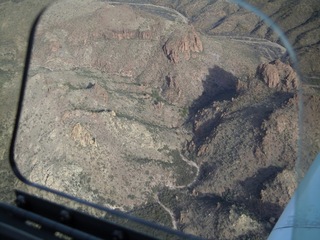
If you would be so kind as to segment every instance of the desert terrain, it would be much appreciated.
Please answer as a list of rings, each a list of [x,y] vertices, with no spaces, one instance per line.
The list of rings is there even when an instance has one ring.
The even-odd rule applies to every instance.
[[[72,1],[56,3],[42,16],[36,32],[15,153],[16,162],[20,170],[29,180],[107,207],[120,210],[178,230],[208,239],[265,239],[268,235],[294,191],[299,180],[320,149],[319,134],[319,60],[319,22],[317,1],[255,1],[254,5],[272,17],[284,30],[297,53],[301,73],[301,79],[276,35],[254,14],[226,1],[152,1]],[[40,6],[37,1],[5,1],[1,3],[2,31],[5,37],[1,39],[1,96],[1,149],[2,153],[1,170],[1,199],[12,202],[12,195],[8,194],[15,187],[25,188],[13,177],[7,162],[8,148],[20,83],[28,29]],[[11,31],[13,22],[27,22],[17,27],[17,32]],[[8,10],[18,17],[9,22]]]

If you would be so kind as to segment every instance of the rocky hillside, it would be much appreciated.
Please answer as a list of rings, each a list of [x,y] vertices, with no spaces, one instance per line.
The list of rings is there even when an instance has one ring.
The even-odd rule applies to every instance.
[[[296,0],[282,0],[278,1],[254,0],[247,1],[248,2],[269,16],[283,29],[296,51],[300,61],[300,65],[301,69],[305,75],[305,81],[319,83],[320,67],[318,59],[320,58],[319,41],[319,28],[320,20],[319,16],[320,6],[318,0],[308,0],[304,1]],[[116,2],[132,2],[151,3],[170,7],[177,10],[187,17],[192,24],[199,30],[207,34],[213,35],[244,36],[258,37],[281,43],[276,35],[269,26],[253,13],[247,11],[235,4],[231,4],[226,1],[214,0],[216,1],[202,0],[198,1],[182,0],[156,0],[146,1],[142,0],[136,1],[120,0]]]
[[[296,169],[309,164],[298,164],[298,102],[302,100],[297,95],[299,80],[286,55],[286,51],[277,41],[277,37],[255,16],[226,1],[153,1],[130,1],[134,4],[110,3],[99,1],[93,3],[74,1],[56,4],[44,14],[37,29],[19,134],[15,153],[19,168],[28,179],[102,205],[124,211],[179,230],[209,239],[265,239],[296,188]],[[285,27],[291,40],[300,34],[300,40],[294,45],[298,51],[300,44],[304,44],[299,53],[304,74],[316,80],[318,72],[315,60],[310,66],[302,62],[317,56],[317,46],[302,37],[314,34],[312,25],[320,21],[308,10],[297,27],[290,20],[301,2],[295,1],[288,5],[278,2],[254,2]],[[305,112],[308,122],[303,131],[309,133],[302,147],[307,150],[305,159],[310,161],[319,148],[317,121],[319,96],[314,88],[305,93]],[[303,55],[311,48],[314,55]]]

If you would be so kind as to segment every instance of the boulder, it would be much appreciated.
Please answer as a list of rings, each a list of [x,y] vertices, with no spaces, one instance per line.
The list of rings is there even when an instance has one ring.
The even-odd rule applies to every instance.
[[[297,74],[292,67],[288,64],[284,63],[278,59],[277,60],[267,63],[263,63],[258,66],[257,71],[258,74],[263,81],[271,88],[276,88],[283,91],[292,91],[297,89],[298,85],[298,76]]]
[[[194,52],[198,53],[203,51],[203,46],[200,38],[198,34],[193,27],[189,27],[189,28],[182,30],[177,30],[173,32],[173,33],[166,42],[163,47],[163,50],[165,54],[170,61],[174,63],[177,63],[184,59],[185,60],[189,60],[191,56],[191,53]]]

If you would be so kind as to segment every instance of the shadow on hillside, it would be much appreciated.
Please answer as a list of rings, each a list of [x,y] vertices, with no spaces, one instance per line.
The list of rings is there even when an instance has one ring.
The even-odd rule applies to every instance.
[[[205,108],[211,104],[215,101],[219,101],[230,100],[237,95],[237,78],[232,74],[217,66],[209,69],[209,74],[203,82],[203,88],[204,90],[201,96],[198,97],[193,103],[189,109],[189,120],[201,109]]]
[[[270,166],[268,167],[259,169],[257,173],[254,176],[246,178],[245,180],[241,182],[241,184],[246,192],[248,196],[254,196],[258,198],[260,197],[261,191],[263,189],[265,181],[272,181],[277,175],[279,173],[283,170],[283,168],[274,166]]]
[[[213,102],[220,101],[228,101],[237,96],[237,78],[232,74],[217,66],[209,69],[209,73],[203,82],[203,87],[204,91],[192,104],[189,109],[189,114],[188,118],[187,123],[193,123],[196,115],[198,111],[207,107],[213,104]],[[196,149],[201,145],[206,138],[211,133],[215,126],[219,125],[221,118],[221,114],[217,114],[214,118],[207,119],[199,126],[195,132],[194,128],[194,136],[193,141],[195,145]]]

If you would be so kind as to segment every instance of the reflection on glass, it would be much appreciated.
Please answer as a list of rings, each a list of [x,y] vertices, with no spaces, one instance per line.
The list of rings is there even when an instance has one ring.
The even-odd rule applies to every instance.
[[[120,210],[182,231],[206,238],[240,236],[251,231],[265,234],[269,231],[294,190],[295,178],[294,168],[298,149],[298,76],[289,63],[285,48],[276,43],[250,36],[246,29],[249,21],[260,21],[258,17],[231,3],[224,3],[223,7],[229,11],[240,11],[244,15],[236,25],[231,17],[224,26],[235,26],[233,35],[225,33],[232,30],[220,28],[219,20],[207,33],[202,33],[195,28],[184,15],[168,7],[142,3],[109,3],[101,1],[61,1],[51,6],[42,16],[36,32],[15,153],[18,167],[25,177],[31,181],[107,207]],[[279,197],[278,185],[290,188]]]

